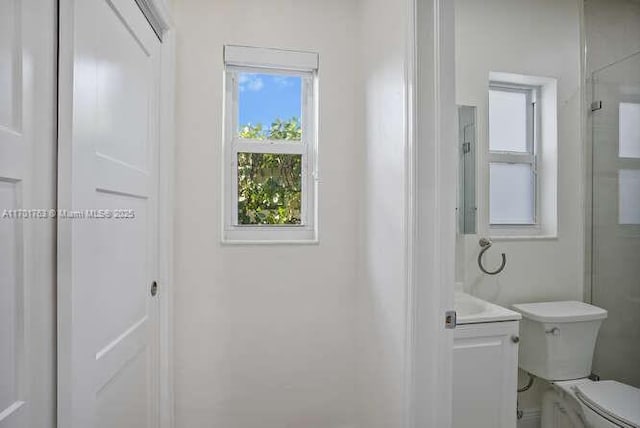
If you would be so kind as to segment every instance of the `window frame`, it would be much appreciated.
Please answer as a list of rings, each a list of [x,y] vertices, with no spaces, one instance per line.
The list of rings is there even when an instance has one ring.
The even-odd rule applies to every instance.
[[[618,122],[618,139],[616,151],[617,191],[617,211],[618,227],[628,235],[632,235],[637,236],[640,229],[640,223],[629,223],[621,221],[622,207],[622,195],[620,183],[622,171],[636,171],[640,170],[640,157],[628,156],[622,156],[620,152],[621,148],[621,135],[622,121],[620,121],[622,104],[629,104],[640,105],[640,97],[626,95],[619,98],[618,103],[618,110],[617,114]]]
[[[318,182],[317,147],[317,55],[304,52],[287,51],[272,49],[226,46],[224,70],[225,99],[224,103],[223,170],[223,192],[224,193],[222,243],[314,243],[318,242],[317,229],[317,186]],[[301,156],[301,224],[255,225],[238,224],[238,153],[292,154]],[[258,140],[246,139],[238,137],[239,123],[239,74],[246,72],[296,76],[301,78],[301,106],[300,123],[302,134],[300,141],[274,140]],[[316,58],[316,68],[307,65],[312,55]],[[234,55],[227,53],[232,51]]]
[[[491,150],[491,137],[488,125],[487,163],[489,178],[487,205],[488,209],[488,222],[490,231],[499,233],[503,232],[527,230],[531,232],[538,232],[541,228],[541,215],[540,211],[541,203],[540,189],[541,165],[540,159],[541,149],[540,139],[541,131],[540,107],[541,87],[537,85],[528,85],[497,81],[490,81],[487,94],[492,91],[523,93],[526,97],[527,128],[526,132],[527,152],[503,151]],[[490,202],[491,196],[490,167],[492,163],[507,164],[522,164],[530,166],[533,176],[533,223],[491,223],[491,206]],[[491,113],[490,101],[488,100],[487,112],[489,118]]]

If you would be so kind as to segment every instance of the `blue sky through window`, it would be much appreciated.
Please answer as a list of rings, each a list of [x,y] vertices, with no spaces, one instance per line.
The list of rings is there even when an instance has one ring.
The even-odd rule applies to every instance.
[[[275,119],[288,120],[295,116],[300,122],[301,116],[301,77],[293,76],[259,73],[239,73],[238,79],[239,101],[239,121],[238,126],[263,124],[263,128],[268,128]]]

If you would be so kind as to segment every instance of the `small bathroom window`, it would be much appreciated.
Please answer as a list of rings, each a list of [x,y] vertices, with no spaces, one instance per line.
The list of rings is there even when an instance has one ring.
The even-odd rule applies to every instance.
[[[539,88],[501,83],[492,83],[489,92],[489,168],[490,194],[489,208],[491,225],[535,225],[537,221],[537,179],[536,140],[537,116],[536,107]]]
[[[618,170],[618,210],[619,224],[624,225],[640,225],[640,171],[638,161],[640,158],[640,103],[622,102],[619,105],[619,133],[618,156],[627,168]]]
[[[225,46],[225,86],[224,179],[225,207],[223,242],[316,242],[317,133],[316,96],[318,57],[316,53],[236,46]]]
[[[484,213],[490,236],[494,238],[520,239],[535,238],[552,238],[557,236],[557,145],[558,141],[557,116],[557,79],[490,71],[487,95],[487,120],[486,167],[487,191]]]

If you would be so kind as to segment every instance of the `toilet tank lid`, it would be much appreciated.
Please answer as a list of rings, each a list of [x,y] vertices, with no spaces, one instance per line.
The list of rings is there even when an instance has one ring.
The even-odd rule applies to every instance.
[[[603,319],[607,317],[607,311],[603,309],[583,302],[575,301],[556,301],[554,302],[528,303],[522,304],[514,304],[513,308],[520,313],[526,318],[540,322],[546,323],[571,322],[586,321]]]

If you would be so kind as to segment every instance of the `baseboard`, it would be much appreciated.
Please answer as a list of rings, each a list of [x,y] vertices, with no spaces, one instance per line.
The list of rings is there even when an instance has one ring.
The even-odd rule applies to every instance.
[[[523,414],[522,419],[518,420],[517,427],[520,428],[540,428],[541,424],[541,410],[536,408],[531,409],[522,409]]]

